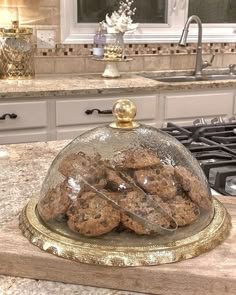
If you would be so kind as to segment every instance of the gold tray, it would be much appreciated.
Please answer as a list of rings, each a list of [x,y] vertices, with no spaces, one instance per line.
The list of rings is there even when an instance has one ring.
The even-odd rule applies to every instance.
[[[154,265],[175,262],[195,257],[212,249],[222,242],[229,234],[231,226],[230,217],[227,211],[224,207],[217,199],[213,199],[215,214],[209,225],[198,233],[187,238],[183,238],[174,242],[159,243],[155,242],[150,243],[150,239],[145,241],[145,239],[137,238],[138,243],[128,244],[119,244],[119,240],[113,239],[113,244],[102,238],[87,238],[74,234],[75,238],[69,237],[63,229],[58,226],[58,232],[53,231],[44,225],[37,213],[36,207],[38,199],[32,198],[23,210],[20,216],[20,227],[24,235],[30,242],[43,250],[58,256],[72,260],[78,261],[84,263],[123,267],[128,266]]]

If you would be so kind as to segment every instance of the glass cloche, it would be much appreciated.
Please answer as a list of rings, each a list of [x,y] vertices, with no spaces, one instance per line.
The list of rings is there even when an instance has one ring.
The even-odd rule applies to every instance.
[[[185,147],[173,137],[155,128],[133,122],[136,112],[134,104],[128,100],[119,100],[113,107],[113,113],[116,117],[117,121],[109,125],[96,128],[83,134],[75,139],[60,152],[53,162],[43,183],[39,199],[31,209],[35,210],[35,220],[45,227],[46,232],[50,231],[52,236],[47,250],[41,233],[33,239],[36,245],[57,255],[83,262],[123,266],[156,264],[176,261],[198,255],[216,246],[228,234],[230,221],[227,212],[220,203],[212,198],[205,176],[197,161]],[[27,208],[22,215],[21,225],[25,234],[29,227],[24,226],[27,213]],[[219,218],[223,219],[222,227],[223,235],[215,223]],[[70,252],[66,252],[63,243],[63,238],[65,244],[71,243]],[[206,234],[209,239],[208,244],[204,240]]]

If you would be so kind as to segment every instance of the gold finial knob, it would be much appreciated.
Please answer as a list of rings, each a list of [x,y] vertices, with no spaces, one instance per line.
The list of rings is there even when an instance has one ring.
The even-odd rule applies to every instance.
[[[121,123],[125,123],[132,122],[134,118],[136,115],[136,108],[135,104],[131,101],[127,99],[120,99],[122,100],[118,100],[113,106],[112,112],[117,119],[117,121]]]
[[[133,121],[136,115],[136,107],[134,103],[130,100],[126,99],[119,99],[113,106],[112,111],[117,120],[118,121],[111,124],[110,125],[111,127],[116,128],[134,128],[139,126],[139,124]]]

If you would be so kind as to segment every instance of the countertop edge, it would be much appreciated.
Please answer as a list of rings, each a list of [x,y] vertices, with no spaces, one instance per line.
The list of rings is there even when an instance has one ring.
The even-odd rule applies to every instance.
[[[87,75],[79,76],[53,77],[38,78],[31,80],[0,80],[0,100],[11,98],[34,98],[57,97],[69,96],[106,95],[118,95],[142,92],[148,93],[155,92],[196,90],[219,89],[223,89],[236,88],[236,79],[228,80],[197,81],[191,82],[177,82],[173,83],[156,81],[149,78],[143,77],[137,74],[127,74],[122,76],[122,78],[114,79],[105,79],[100,77],[100,75]]]

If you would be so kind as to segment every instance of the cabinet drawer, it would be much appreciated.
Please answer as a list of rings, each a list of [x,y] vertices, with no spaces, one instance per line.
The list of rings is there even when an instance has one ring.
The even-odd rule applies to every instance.
[[[224,116],[225,115],[229,115],[232,113],[233,105],[233,92],[228,91],[217,93],[217,91],[212,93],[185,94],[171,95],[165,95],[165,107],[164,118],[166,119],[185,118],[189,118],[204,117],[218,115]]]
[[[114,121],[111,114],[106,115],[98,114],[96,110],[93,114],[87,115],[86,110],[96,109],[103,110],[111,110],[113,105],[117,98],[103,98],[104,99],[68,100],[62,100],[56,102],[56,126],[63,126],[89,124],[97,124],[109,122]],[[138,97],[132,97],[131,100],[136,104],[137,108],[137,120],[155,120],[156,114],[156,96],[152,96]]]
[[[6,116],[5,120],[0,120],[0,130],[8,130],[17,129],[30,128],[43,127],[47,126],[47,101],[42,101],[38,102],[30,102],[8,103],[0,103],[0,118],[5,114],[16,114],[17,116],[14,120]]]

